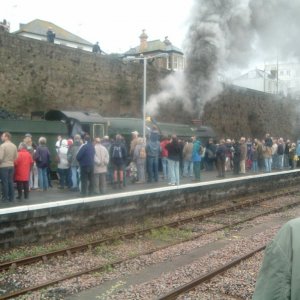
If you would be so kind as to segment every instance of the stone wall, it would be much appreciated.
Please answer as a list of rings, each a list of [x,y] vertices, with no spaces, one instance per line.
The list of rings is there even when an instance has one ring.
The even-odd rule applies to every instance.
[[[273,137],[280,137],[289,138],[295,140],[300,138],[300,119],[299,114],[300,103],[295,100],[244,88],[240,88],[235,86],[224,86],[223,92],[214,99],[204,105],[203,111],[201,115],[184,113],[181,103],[174,103],[161,107],[160,112],[157,119],[162,120],[168,119],[169,122],[175,122],[189,124],[193,118],[200,119],[203,125],[211,126],[215,131],[218,137],[231,138],[239,138],[242,136],[254,138],[263,138],[268,131]]]
[[[138,62],[125,62],[113,55],[105,56],[63,46],[48,43],[14,35],[1,31],[0,36],[0,107],[21,114],[28,114],[32,111],[54,109],[77,110],[91,110],[99,112],[102,116],[141,116],[143,93],[143,66]],[[147,69],[147,87],[148,93],[154,93],[158,88],[158,80],[167,74],[166,70],[158,70],[150,64]]]
[[[0,108],[16,113],[28,116],[32,111],[53,109],[72,110],[93,110],[104,116],[118,116],[141,117],[143,93],[143,65],[139,62],[129,62],[125,63],[115,55],[98,55],[78,49],[74,49],[18,36],[0,31]],[[230,86],[225,88],[223,93],[215,99],[205,105],[201,118],[204,125],[209,125],[214,128],[219,137],[238,137],[242,136],[261,137],[265,132],[270,132],[272,136],[281,136],[296,139],[300,134],[299,130],[300,124],[295,103],[289,99],[281,98],[273,95],[246,89],[238,89]],[[164,122],[173,122],[189,124],[193,118],[200,118],[195,114],[189,114],[183,111],[181,103],[173,103],[160,108],[157,120]],[[169,74],[167,70],[158,69],[151,65],[147,66],[147,95],[159,92],[159,80]]]
[[[202,119],[205,124],[213,127],[220,137],[226,137],[238,139],[242,136],[255,138],[264,138],[265,134],[269,133],[274,137],[282,137],[296,140],[299,135],[299,118],[297,113],[299,105],[295,100],[274,95],[237,87],[227,87],[221,95],[216,100],[209,103],[205,106]]]

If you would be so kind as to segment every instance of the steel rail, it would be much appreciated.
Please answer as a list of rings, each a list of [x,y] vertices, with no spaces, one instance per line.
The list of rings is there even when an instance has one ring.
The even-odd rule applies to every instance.
[[[242,262],[243,261],[248,259],[253,256],[257,253],[264,250],[266,248],[266,244],[262,246],[261,246],[250,252],[233,260],[222,266],[203,275],[184,285],[172,291],[157,299],[158,300],[169,300],[176,299],[177,297],[194,289],[201,284],[212,279],[213,278],[221,274]]]
[[[298,192],[300,189],[298,188],[292,188],[292,189],[283,191],[279,193],[269,192],[263,194],[259,194],[259,198],[252,200],[253,195],[249,197],[249,201],[245,200],[241,203],[236,204],[228,207],[218,209],[208,212],[199,214],[199,215],[182,219],[167,223],[123,234],[118,235],[113,237],[109,237],[92,242],[82,244],[73,246],[58,250],[43,253],[33,256],[23,258],[11,261],[0,263],[0,272],[13,268],[24,265],[32,264],[39,261],[43,261],[49,258],[54,257],[61,255],[69,255],[76,252],[82,251],[93,248],[102,244],[109,244],[114,242],[118,240],[123,240],[146,234],[146,233],[166,227],[177,227],[181,225],[196,221],[199,221],[207,218],[239,209],[255,205],[259,203],[267,200],[274,197],[278,197]]]

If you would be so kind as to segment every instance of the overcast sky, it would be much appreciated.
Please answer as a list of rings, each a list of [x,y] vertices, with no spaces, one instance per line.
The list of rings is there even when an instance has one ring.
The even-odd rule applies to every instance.
[[[164,36],[168,36],[170,41],[176,46],[182,48],[182,43],[186,34],[189,16],[191,12],[192,4],[193,0],[154,0],[150,1],[140,0],[86,0],[82,1],[66,0],[53,0],[49,1],[35,0],[5,0],[1,4],[0,20],[6,19],[11,24],[11,32],[15,31],[19,29],[19,23],[27,23],[35,19],[40,19],[51,22],[93,43],[98,41],[102,49],[107,53],[124,52],[133,47],[139,45],[139,36],[144,28],[148,36],[148,40],[153,40],[157,39],[164,40]]]

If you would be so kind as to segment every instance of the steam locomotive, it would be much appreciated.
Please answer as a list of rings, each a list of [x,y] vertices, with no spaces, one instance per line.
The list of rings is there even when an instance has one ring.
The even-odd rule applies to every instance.
[[[37,142],[39,137],[43,136],[47,138],[47,144],[52,155],[55,156],[55,144],[58,135],[69,137],[79,134],[88,133],[92,138],[97,137],[103,137],[106,135],[113,137],[119,133],[129,142],[131,138],[131,132],[136,131],[142,134],[143,128],[143,120],[136,118],[128,118],[104,117],[94,112],[70,111],[50,110],[45,113],[39,113],[33,112],[30,120],[18,119],[14,120],[10,119],[0,119],[0,131],[3,132],[7,131],[11,133],[13,142],[17,145],[24,137],[25,133],[29,133],[33,136],[33,141]],[[162,136],[168,136],[175,134],[181,138],[187,138],[195,135],[199,137],[204,141],[210,137],[215,137],[216,135],[213,129],[207,126],[193,127],[183,124],[179,124],[156,122],[149,118],[146,121],[146,133],[150,130],[153,124],[157,126]]]

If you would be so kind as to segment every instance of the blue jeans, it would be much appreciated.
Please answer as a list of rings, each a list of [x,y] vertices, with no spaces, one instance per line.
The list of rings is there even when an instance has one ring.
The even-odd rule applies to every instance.
[[[257,160],[253,160],[252,165],[252,171],[254,172],[258,172],[258,161]]]
[[[164,179],[167,179],[168,177],[168,161],[167,157],[163,157],[161,158],[163,173]]]
[[[68,181],[69,169],[64,169],[58,168],[57,170],[59,174],[60,180],[59,178],[60,187],[65,188],[63,187],[68,187]]]
[[[84,196],[88,195],[86,194],[92,195],[94,191],[94,167],[92,166],[82,166],[80,167],[81,185],[81,194]]]
[[[271,157],[269,158],[265,158],[265,171],[267,172],[271,172],[272,170],[272,159]]]
[[[274,154],[273,156],[272,154],[272,168],[274,169],[278,169],[279,168],[278,165],[279,164],[278,157],[279,157],[278,154]]]
[[[289,155],[288,154],[284,154],[284,168],[289,168]]]
[[[173,184],[179,185],[179,161],[170,160],[169,158],[168,163],[169,169],[170,183]]]
[[[48,188],[48,180],[47,167],[45,168],[38,168],[38,174],[39,188],[45,190],[49,189]]]
[[[2,183],[2,191],[3,195],[2,196],[4,201],[13,201],[14,199],[14,179],[13,181],[14,173],[14,168],[12,167],[2,167],[4,168],[0,168],[0,176]]]
[[[284,166],[284,155],[282,154],[283,155],[278,155],[278,166],[279,170],[283,170]]]
[[[72,184],[72,188],[78,188],[78,169],[79,167],[74,166],[72,167],[71,168]]]
[[[185,159],[184,164],[183,176],[189,177],[193,177],[194,172],[193,171],[193,162],[188,160],[186,160]]]
[[[193,164],[193,168],[195,179],[195,180],[200,181],[200,175],[201,165],[201,161],[194,161]]]
[[[147,164],[148,178],[148,182],[152,182],[153,180],[157,182],[158,182],[158,157],[147,157]]]

